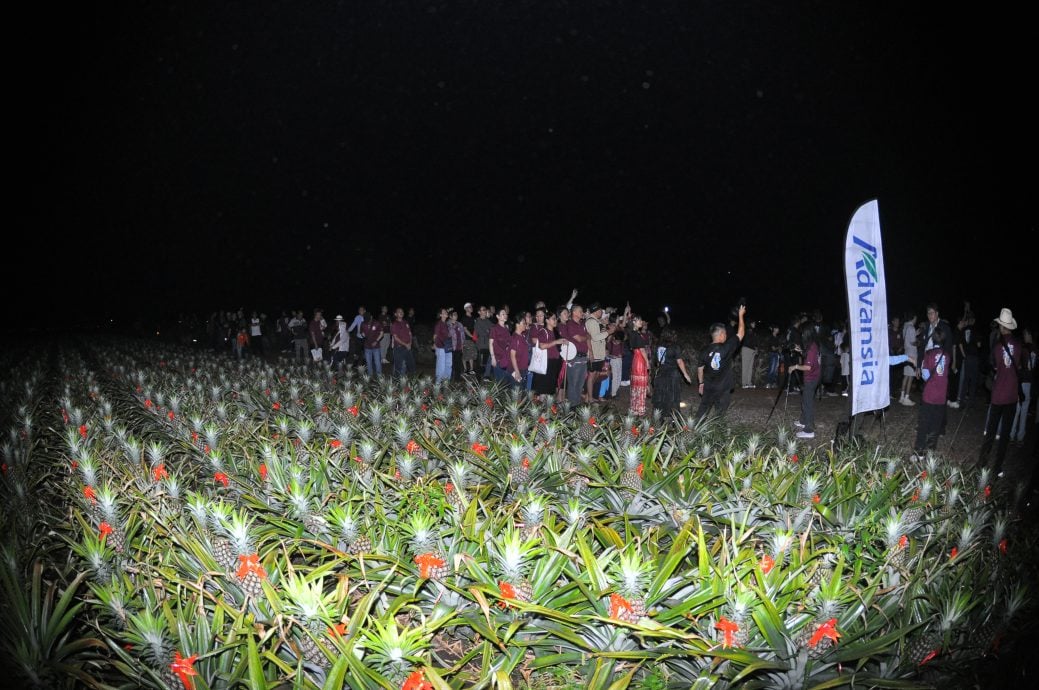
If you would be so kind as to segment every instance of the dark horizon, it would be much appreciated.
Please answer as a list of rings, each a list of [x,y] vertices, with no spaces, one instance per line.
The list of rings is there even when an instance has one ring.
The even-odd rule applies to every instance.
[[[773,8],[754,3],[602,2],[590,4],[456,1],[427,4],[387,0],[311,7],[274,2],[193,6],[144,2],[125,7],[77,7],[37,22],[49,38],[27,35],[29,66],[17,76],[22,102],[18,160],[30,205],[27,252],[10,255],[37,277],[15,308],[15,321],[146,319],[233,309],[314,308],[352,313],[358,304],[411,304],[428,314],[443,303],[563,301],[575,285],[582,300],[632,306],[650,316],[667,303],[678,318],[701,324],[720,319],[744,295],[753,318],[784,323],[795,310],[819,308],[829,320],[846,314],[841,261],[847,224],[858,205],[878,199],[892,313],[938,301],[945,317],[955,319],[967,299],[983,322],[1008,305],[1024,323],[1036,317],[1024,276],[1035,270],[1031,177],[1012,175],[1036,148],[1020,90],[1002,84],[1030,83],[1031,23],[1002,15],[932,14],[922,7],[861,7],[808,2]]]

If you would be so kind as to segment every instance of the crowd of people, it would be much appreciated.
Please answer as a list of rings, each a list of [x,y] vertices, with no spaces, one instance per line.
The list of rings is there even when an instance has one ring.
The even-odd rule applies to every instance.
[[[435,381],[440,382],[472,377],[521,389],[533,399],[589,404],[616,398],[622,386],[629,388],[629,413],[643,417],[651,407],[667,417],[679,413],[682,383],[694,385],[701,396],[696,418],[725,415],[735,390],[737,362],[742,388],[783,388],[788,395],[801,395],[801,415],[796,422],[798,438],[814,439],[816,398],[850,394],[850,341],[845,322],[825,323],[819,310],[794,314],[784,332],[774,323],[758,332],[758,321],[745,322],[746,306],[733,307],[728,321],[710,325],[707,344],[696,353],[684,352],[666,309],[652,324],[627,305],[622,309],[576,303],[576,289],[567,301],[553,308],[540,301],[530,310],[465,303],[461,311],[447,306],[438,311],[426,343],[417,342],[415,309],[381,307],[377,315],[360,306],[350,318],[339,314],[329,321],[320,307],[307,318],[301,309],[270,320],[263,313],[215,312],[209,320],[208,334],[215,348],[229,351],[236,357],[283,355],[336,368],[362,367],[372,375],[410,376],[416,372],[415,348],[427,348],[433,352]],[[906,360],[900,377],[894,374],[892,399],[905,406],[920,405],[913,452],[923,456],[945,432],[948,410],[987,396],[986,436],[977,464],[987,464],[993,447],[997,448],[992,469],[999,476],[1010,443],[1023,444],[1037,354],[1030,327],[1019,328],[1010,308],[991,320],[989,334],[981,333],[968,302],[953,326],[933,303],[927,305],[923,321],[913,311],[889,319],[889,354]]]

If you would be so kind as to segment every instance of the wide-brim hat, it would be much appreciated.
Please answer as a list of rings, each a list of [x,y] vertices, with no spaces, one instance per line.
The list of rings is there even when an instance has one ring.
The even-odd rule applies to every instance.
[[[1012,314],[1012,311],[1008,308],[1002,308],[999,317],[995,320],[999,325],[1011,330],[1015,330],[1017,327],[1017,323]]]
[[[337,315],[335,318],[336,321],[343,321],[345,320],[343,316],[341,315]]]

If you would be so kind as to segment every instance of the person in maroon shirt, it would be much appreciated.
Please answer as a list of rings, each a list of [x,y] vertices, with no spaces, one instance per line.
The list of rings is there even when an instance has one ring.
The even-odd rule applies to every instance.
[[[315,309],[313,318],[308,325],[310,342],[313,349],[323,350],[325,339],[324,329],[326,328],[326,323],[323,317],[323,311],[319,309]],[[322,360],[324,356],[322,352]]]
[[[529,348],[526,335],[528,323],[526,318],[517,318],[514,329],[509,341],[508,354],[508,380],[511,387],[524,387],[529,363]]]
[[[434,326],[433,337],[433,345],[436,357],[435,378],[435,383],[448,380],[451,376],[452,360],[452,340],[449,326],[447,322],[449,311],[445,308],[441,308],[438,313],[438,320]]]
[[[505,324],[508,318],[508,312],[505,308],[501,308],[496,313],[497,322],[492,326],[489,334],[490,342],[490,351],[494,381],[507,381],[509,360],[508,355],[509,342],[511,337]]]
[[[1010,430],[1019,400],[1018,372],[1022,365],[1023,344],[1012,333],[1017,327],[1017,322],[1010,309],[1004,307],[995,322],[998,327],[999,336],[993,341],[990,352],[991,364],[995,373],[991,393],[990,404],[984,438],[975,467],[986,466],[996,435],[1000,434],[995,464],[992,469],[997,478],[1003,478],[1002,466],[1006,456],[1010,439]]]
[[[393,349],[393,372],[395,376],[404,376],[415,372],[415,362],[412,349],[413,341],[411,327],[404,319],[404,308],[397,307],[394,313],[395,320],[391,325],[390,330]]]
[[[534,347],[546,350],[548,359],[546,374],[534,374],[531,388],[533,399],[539,402],[541,394],[551,396],[556,392],[562,362],[558,346],[566,342],[563,338],[556,337],[555,332],[558,320],[555,314],[547,314],[543,325],[536,324],[531,330],[530,339]]]
[[[946,399],[952,362],[944,348],[945,331],[936,330],[931,339],[932,347],[926,351],[919,369],[924,385],[921,404],[919,408],[917,431],[912,460],[917,461],[925,458],[927,450],[936,450],[937,443],[946,414]]]
[[[584,387],[588,361],[588,333],[583,323],[584,311],[582,305],[573,305],[570,320],[561,327],[561,337],[573,343],[577,353],[575,357],[566,364],[566,396],[571,405],[579,405],[584,399]]]
[[[380,342],[384,331],[382,320],[374,318],[371,314],[367,314],[361,329],[363,336],[365,364],[368,374],[382,376],[381,348]]]

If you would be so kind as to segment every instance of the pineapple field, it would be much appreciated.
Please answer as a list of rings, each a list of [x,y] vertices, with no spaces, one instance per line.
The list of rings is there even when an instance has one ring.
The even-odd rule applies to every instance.
[[[39,688],[335,688],[415,690],[461,689],[958,687],[983,667],[1028,654],[1035,610],[1037,536],[1017,510],[1023,488],[999,484],[985,471],[966,471],[936,455],[910,462],[904,448],[803,445],[783,424],[767,431],[712,421],[629,417],[610,408],[534,402],[485,383],[434,384],[431,376],[399,380],[282,361],[233,359],[176,345],[113,338],[7,350],[2,357],[2,580],[0,644],[12,685]]]

